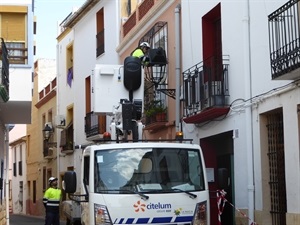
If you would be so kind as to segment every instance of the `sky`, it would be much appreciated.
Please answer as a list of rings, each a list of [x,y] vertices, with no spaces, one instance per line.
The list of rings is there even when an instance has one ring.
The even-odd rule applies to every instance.
[[[35,36],[36,46],[36,54],[35,59],[45,58],[48,59],[56,59],[56,46],[57,42],[56,39],[58,35],[57,29],[59,22],[63,21],[72,11],[74,7],[78,8],[82,6],[86,0],[35,0],[35,11],[34,13],[37,18],[37,32]]]

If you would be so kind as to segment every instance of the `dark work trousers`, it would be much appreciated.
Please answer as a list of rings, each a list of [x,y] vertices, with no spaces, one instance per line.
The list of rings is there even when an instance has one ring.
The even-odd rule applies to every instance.
[[[59,212],[46,212],[45,225],[60,225]]]

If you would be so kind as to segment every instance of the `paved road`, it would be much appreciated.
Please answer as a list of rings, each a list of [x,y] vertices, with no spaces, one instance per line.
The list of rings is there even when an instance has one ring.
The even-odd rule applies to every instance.
[[[43,225],[44,223],[44,218],[42,217],[37,217],[24,215],[16,214],[10,214],[9,221],[10,223],[7,225]],[[65,222],[61,220],[60,225],[65,225]]]

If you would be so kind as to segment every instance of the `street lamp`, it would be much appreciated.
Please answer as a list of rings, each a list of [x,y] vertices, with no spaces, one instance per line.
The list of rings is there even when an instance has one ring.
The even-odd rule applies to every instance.
[[[49,142],[49,140],[52,135],[54,131],[53,126],[48,123],[46,123],[44,129],[42,130],[43,132],[44,140],[48,142]]]

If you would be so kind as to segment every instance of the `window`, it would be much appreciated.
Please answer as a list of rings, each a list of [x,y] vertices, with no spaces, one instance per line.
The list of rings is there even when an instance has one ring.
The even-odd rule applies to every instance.
[[[151,106],[153,102],[159,102],[159,105],[167,109],[167,96],[162,90],[168,90],[167,83],[167,76],[168,74],[167,65],[164,66],[158,66],[148,67],[145,71],[145,94],[144,98],[145,106],[146,111]],[[167,58],[167,54],[168,48],[167,50],[168,42],[167,44],[168,37],[167,22],[159,21],[147,32],[145,36],[141,38],[140,43],[146,41],[150,43],[152,49],[162,48],[165,52]]]
[[[43,178],[42,176],[43,182],[43,190],[44,192],[47,188],[47,178],[46,167],[43,167]]]
[[[105,48],[104,31],[104,10],[103,8],[99,10],[96,15],[97,25],[96,44],[97,42],[96,54],[96,58],[105,52]]]
[[[156,77],[160,77],[159,78],[155,78],[160,80],[158,88],[155,90],[155,86],[154,85],[155,96],[155,100],[160,101],[163,106],[167,106],[167,95],[157,90],[158,89],[167,89],[167,76],[168,72],[167,69],[167,65],[164,71],[163,70],[164,74],[161,74],[161,67],[156,68],[152,68],[155,70],[153,74],[155,74]],[[167,54],[167,24],[164,24],[156,33],[153,38],[153,48],[159,48],[159,47],[164,49]]]
[[[22,145],[21,143],[19,150],[20,157],[20,161],[22,161]]]
[[[18,161],[17,160],[17,152],[16,154],[17,150],[15,146],[14,148],[14,162]]]
[[[62,150],[73,150],[73,144],[74,140],[73,133],[73,122],[71,121],[61,132],[60,147],[62,147]]]
[[[21,177],[23,175],[22,172],[22,144],[20,144],[19,149],[19,156],[18,169],[18,173]]]
[[[221,4],[219,4],[215,7],[205,15],[203,16],[202,21],[202,25],[203,29],[202,33],[203,39],[203,59],[205,59],[204,64],[204,68],[206,68],[204,71],[204,82],[208,82],[209,80],[214,81],[218,81],[222,80],[223,71],[222,58],[222,48],[221,13]]]
[[[23,181],[19,181],[19,201],[20,205],[23,205]]]
[[[190,191],[201,191],[205,189],[204,176],[204,172],[202,168],[199,152],[197,149],[173,148],[162,148],[121,149],[117,150],[95,151],[95,192],[116,193],[125,194],[132,193],[136,190],[149,193],[152,191],[164,193],[173,193],[181,190]]]
[[[48,122],[51,122],[52,124],[52,110],[49,110],[48,113]]]
[[[67,126],[61,131],[60,142],[60,147],[62,147],[62,151],[64,152],[67,150],[74,150],[74,146],[73,145],[74,141],[74,137],[73,120],[73,105],[69,105],[71,106],[68,106],[66,116],[66,122]]]
[[[13,158],[14,156],[13,169],[13,176],[17,176],[17,152],[16,154],[17,151],[15,146],[14,149],[14,153],[12,154],[14,154]]]
[[[73,67],[73,45],[70,45],[67,49],[66,54],[67,52],[67,62],[66,60],[67,75],[66,80],[67,78],[67,83],[69,86],[70,87],[72,86],[73,76],[74,78]]]
[[[13,199],[12,198],[12,180],[9,180],[9,200]]]
[[[6,13],[1,13],[0,27],[0,31],[1,35],[6,41],[6,46],[8,50],[10,64],[25,64],[27,59],[26,34],[26,29],[27,25],[26,22],[26,18],[27,8],[23,7],[19,7],[19,13],[13,13],[12,12]]]
[[[36,187],[36,182],[34,179],[33,184],[33,203],[36,203],[36,190],[37,192]]]
[[[21,177],[22,173],[22,161],[19,161],[18,164],[18,175],[20,175]]]
[[[9,60],[10,64],[25,64],[25,58],[27,58],[26,53],[27,49],[25,47],[25,43],[21,42],[6,42],[6,45],[8,50]]]
[[[89,176],[90,162],[90,158],[89,156],[85,156],[84,159],[84,167],[83,176],[83,180],[86,185],[89,185]]]

